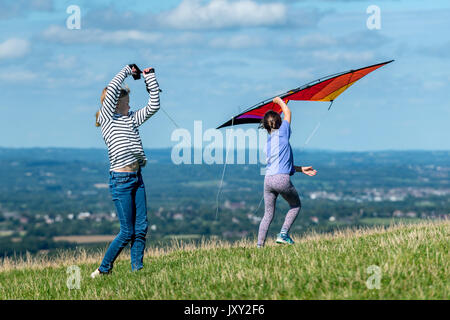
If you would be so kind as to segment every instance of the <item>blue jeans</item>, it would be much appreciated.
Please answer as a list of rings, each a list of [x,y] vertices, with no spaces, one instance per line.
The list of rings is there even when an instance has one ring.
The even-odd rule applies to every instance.
[[[120,224],[120,232],[112,242],[109,247],[99,268],[99,271],[106,273],[112,269],[115,260],[125,246],[131,242],[131,267],[133,271],[143,268],[143,258],[146,240],[148,225],[145,187],[140,170],[137,172],[117,172],[111,171],[109,185],[113,200],[115,204]]]

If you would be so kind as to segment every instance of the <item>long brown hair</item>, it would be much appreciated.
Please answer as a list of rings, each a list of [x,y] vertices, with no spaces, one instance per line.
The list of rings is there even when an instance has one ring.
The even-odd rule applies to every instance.
[[[121,88],[120,92],[119,99],[129,95],[130,91],[131,90],[127,87],[125,88]],[[108,88],[106,87],[102,90],[101,97],[100,96],[101,105],[103,105],[104,100],[106,96],[106,93]],[[98,121],[99,115],[100,115],[100,111],[99,109],[96,113],[96,119],[95,126],[99,128],[100,124]]]
[[[261,120],[260,127],[266,129],[269,134],[270,134],[272,130],[274,130],[279,129],[282,123],[281,116],[276,112],[272,110],[268,110],[265,114],[263,119]]]

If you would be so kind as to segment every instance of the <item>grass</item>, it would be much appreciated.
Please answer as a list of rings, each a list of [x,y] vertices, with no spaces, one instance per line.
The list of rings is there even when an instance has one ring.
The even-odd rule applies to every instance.
[[[362,218],[358,220],[358,223],[369,226],[374,225],[378,225],[389,226],[393,224],[405,224],[403,225],[411,224],[415,224],[419,223],[423,221],[423,219],[419,218],[400,218],[395,217],[391,218]]]
[[[295,239],[297,244],[290,246],[277,245],[271,239],[264,249],[255,249],[255,242],[246,239],[234,244],[212,240],[197,245],[175,242],[172,247],[164,249],[151,249],[146,252],[144,269],[136,273],[130,272],[129,255],[124,252],[116,262],[113,274],[90,280],[89,275],[99,265],[103,252],[92,255],[80,250],[77,254],[63,253],[57,258],[35,257],[29,256],[19,261],[3,260],[0,264],[0,298],[5,299],[310,299],[449,299],[449,258],[450,221],[434,222],[423,222],[413,225],[393,225],[386,228],[382,227],[338,231],[331,234],[311,234]],[[72,265],[79,266],[81,273],[80,288],[69,290],[66,284],[69,276],[66,269]],[[367,268],[374,265],[380,268],[380,289],[369,289],[366,283],[374,275],[367,272]]]

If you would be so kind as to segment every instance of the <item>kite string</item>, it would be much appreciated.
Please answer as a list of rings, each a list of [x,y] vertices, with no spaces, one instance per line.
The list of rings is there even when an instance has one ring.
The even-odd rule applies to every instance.
[[[253,213],[253,215],[254,217],[257,213],[260,207],[262,202],[263,202],[264,198],[264,194],[263,192],[263,196],[262,196],[260,201],[256,209]]]
[[[160,106],[160,108],[171,121],[175,126],[177,129],[180,128],[180,127],[168,113]]]
[[[221,193],[222,190],[224,177],[227,164],[228,160],[229,148],[226,147],[226,152],[225,161],[222,173],[221,181],[220,182],[218,191],[216,197],[216,219],[217,221],[219,210],[219,197]],[[233,127],[234,123],[234,116],[232,119],[231,127]]]
[[[327,111],[324,111],[319,118],[319,120],[315,127],[308,137],[305,141],[300,150],[305,148],[305,147],[309,142],[311,139],[315,134],[319,128],[321,124],[321,121],[324,120],[324,115],[328,116],[329,112],[326,112],[329,111],[330,111],[332,104],[333,106],[334,99],[332,100],[330,100],[330,104],[327,110]],[[354,74],[354,72],[349,72],[350,75],[346,85],[345,84],[346,89],[347,89]]]
[[[304,149],[309,142],[316,133],[318,130],[320,126],[322,121],[324,121],[329,114],[329,111],[333,103],[333,100],[331,100],[331,102],[327,110],[322,112],[316,125],[307,138],[303,144],[300,148],[300,150]]]

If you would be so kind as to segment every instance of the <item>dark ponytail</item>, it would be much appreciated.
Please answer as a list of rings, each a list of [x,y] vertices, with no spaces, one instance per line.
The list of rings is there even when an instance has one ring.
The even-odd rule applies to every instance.
[[[266,129],[269,134],[274,130],[279,129],[282,123],[281,116],[276,112],[272,110],[268,110],[270,111],[266,112],[260,124],[260,128],[262,128]]]

